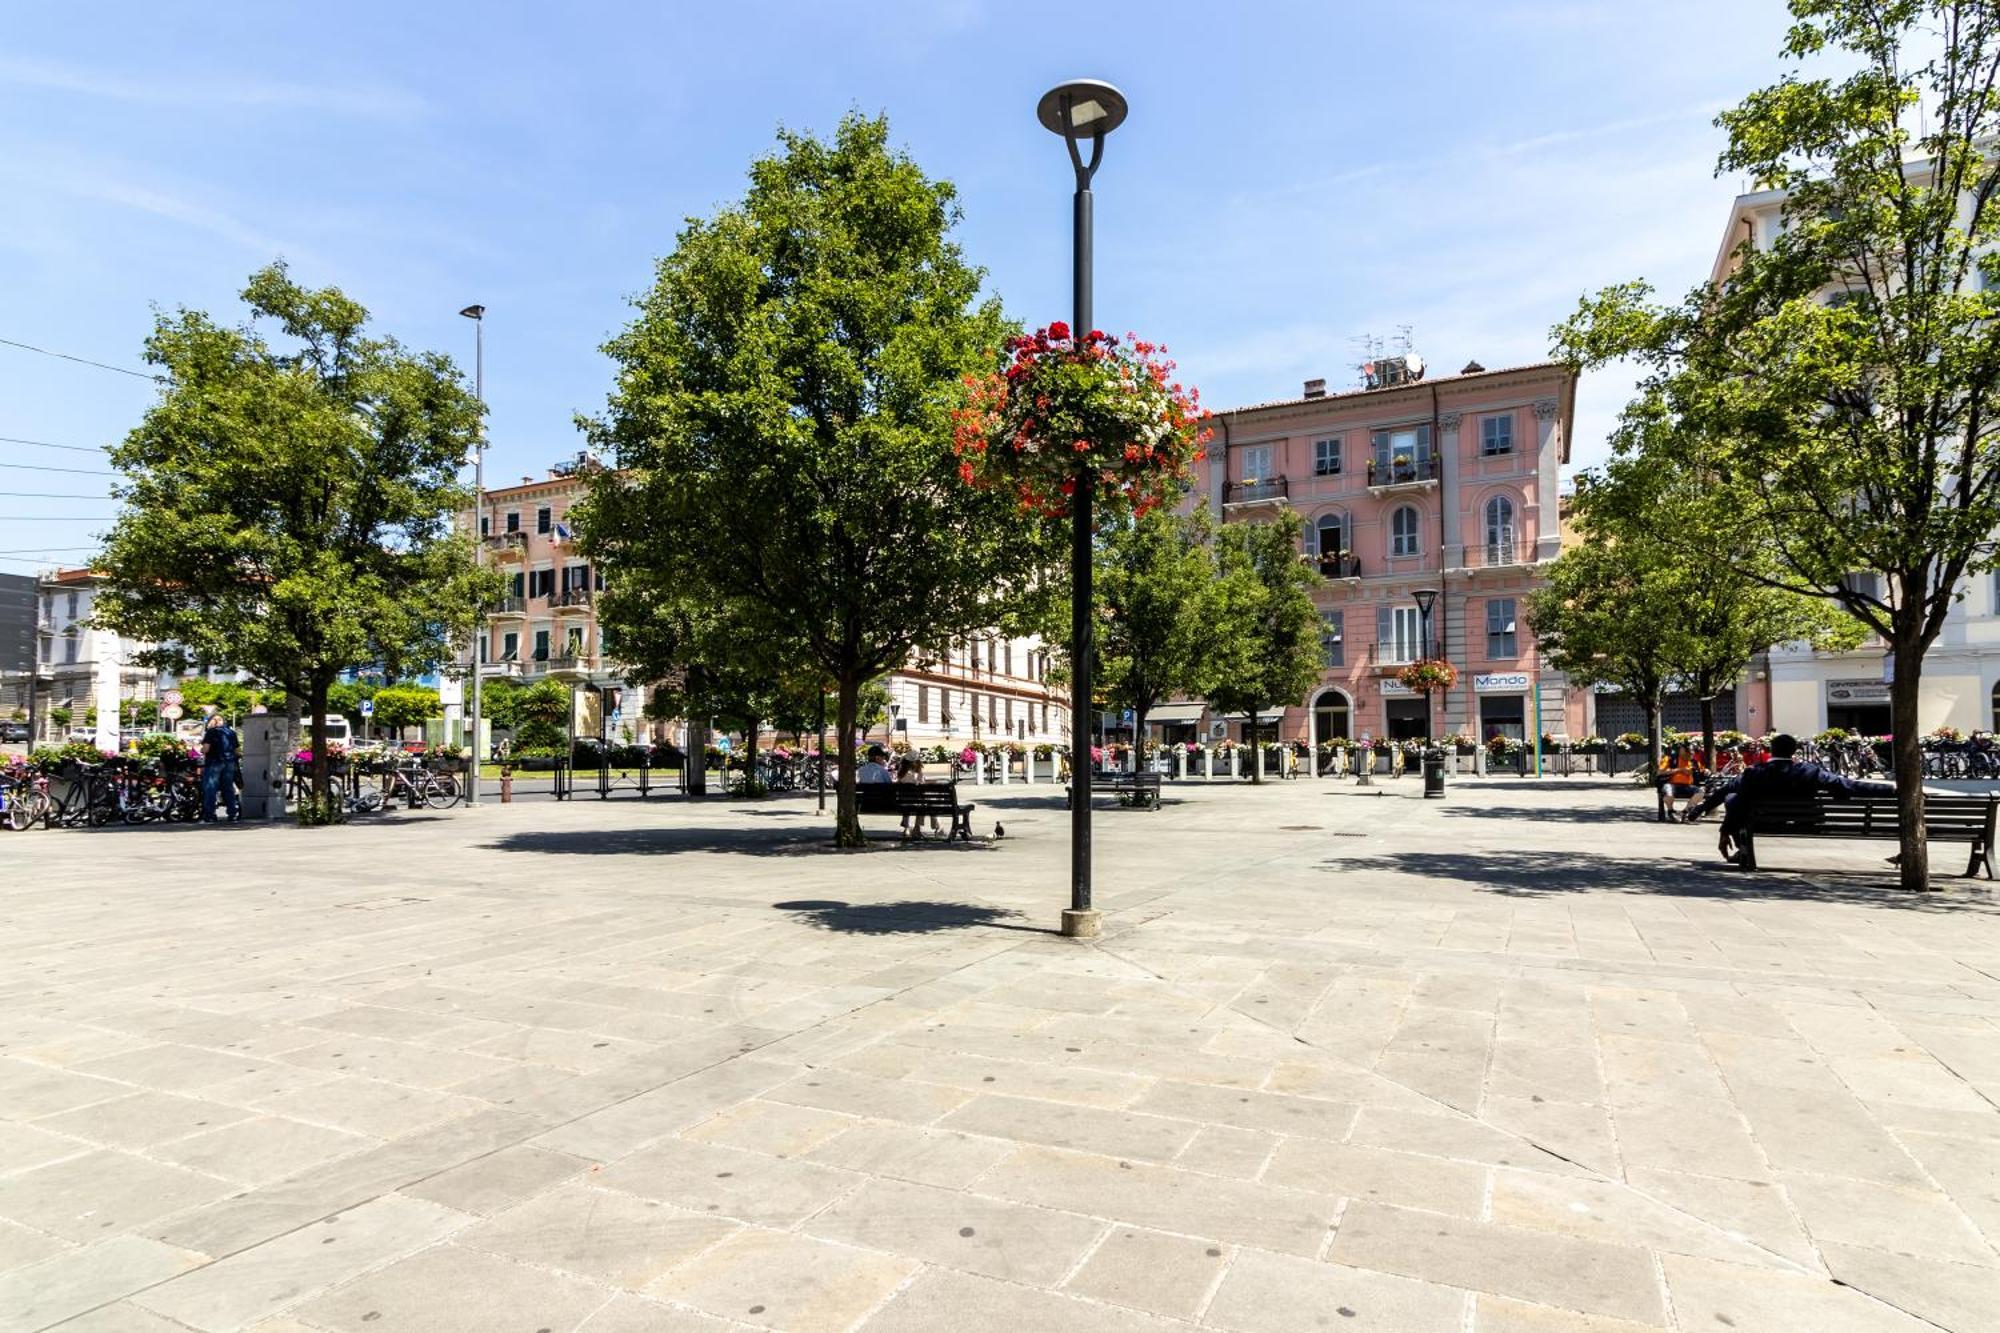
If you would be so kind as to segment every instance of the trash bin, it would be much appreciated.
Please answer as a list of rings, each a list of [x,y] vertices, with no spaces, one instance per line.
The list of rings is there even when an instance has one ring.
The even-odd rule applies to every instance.
[[[1440,749],[1433,747],[1426,750],[1423,762],[1423,787],[1425,799],[1442,799],[1445,794],[1445,763],[1443,753]]]

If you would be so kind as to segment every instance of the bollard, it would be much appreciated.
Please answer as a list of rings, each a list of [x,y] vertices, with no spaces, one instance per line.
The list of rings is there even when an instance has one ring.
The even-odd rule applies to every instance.
[[[502,766],[500,773],[500,803],[511,803],[512,795],[513,769],[509,766]]]

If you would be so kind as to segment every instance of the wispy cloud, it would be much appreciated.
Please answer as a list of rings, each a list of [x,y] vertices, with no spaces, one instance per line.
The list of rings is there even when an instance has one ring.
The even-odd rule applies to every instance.
[[[208,185],[196,188],[193,182],[165,183],[143,181],[149,173],[140,164],[114,159],[101,159],[12,145],[0,157],[0,181],[12,185],[18,198],[67,196],[168,221],[210,235],[252,254],[268,258],[282,255],[303,261],[310,257],[304,248],[210,202],[221,193]]]
[[[100,99],[168,107],[222,107],[309,110],[356,117],[397,118],[422,114],[426,103],[414,93],[381,85],[336,86],[260,80],[231,74],[183,76],[132,75],[17,57],[0,57],[0,88],[8,85]]]

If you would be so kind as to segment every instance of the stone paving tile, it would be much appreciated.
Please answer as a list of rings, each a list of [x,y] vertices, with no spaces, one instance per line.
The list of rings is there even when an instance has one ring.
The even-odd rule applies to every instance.
[[[929,1263],[1043,1287],[1055,1286],[1081,1259],[1106,1228],[1101,1220],[914,1183],[878,1179],[862,1186],[804,1224],[803,1230],[821,1238],[906,1256]]]
[[[1276,1136],[1264,1132],[1219,1125],[1205,1125],[1171,1163],[1182,1168],[1241,1179],[1256,1179],[1263,1173],[1280,1140]]]
[[[580,1333],[721,1333],[744,1326],[640,1296],[620,1293],[580,1325]]]
[[[1260,1179],[1268,1183],[1320,1193],[1426,1209],[1472,1218],[1482,1215],[1489,1172],[1484,1166],[1374,1148],[1304,1139],[1288,1139],[1280,1143]]]
[[[249,1185],[262,1185],[379,1144],[379,1140],[279,1117],[250,1115],[219,1128],[151,1146],[149,1155],[194,1170]]]
[[[0,1120],[0,1176],[65,1158],[78,1156],[91,1150],[92,1145],[80,1140],[52,1133],[44,1129]]]
[[[788,1227],[815,1213],[862,1182],[861,1175],[803,1161],[793,1161],[730,1148],[671,1139],[607,1167],[593,1175],[593,1184],[676,1205],[686,1210],[770,1226]]]
[[[482,1109],[471,1099],[343,1073],[328,1081],[274,1095],[254,1098],[249,1103],[260,1110],[357,1134],[383,1139],[398,1137]]]
[[[2000,1242],[2000,1140],[1961,1137],[1902,1131],[1897,1138],[1985,1234],[1989,1241]]]
[[[126,1302],[118,1302],[77,1316],[54,1326],[55,1333],[185,1333],[188,1326]],[[312,1333],[295,1324],[293,1330],[273,1329],[260,1320],[255,1333]]]
[[[221,1332],[279,1312],[309,1296],[367,1270],[420,1249],[450,1234],[472,1220],[466,1215],[425,1202],[391,1195],[368,1201],[344,1213],[248,1249],[134,1295],[133,1303],[197,1329]]]
[[[174,1044],[158,1044],[84,1063],[76,1068],[77,1073],[114,1079],[157,1090],[186,1092],[267,1069],[268,1062],[251,1057]]]
[[[1114,1227],[1065,1284],[1066,1290],[1114,1304],[1174,1318],[1193,1319],[1207,1303],[1228,1263],[1229,1249],[1188,1237],[1126,1227]]]
[[[702,1311],[757,1326],[809,1333],[847,1329],[881,1304],[921,1267],[914,1261],[784,1232],[751,1229],[742,1231],[652,1285],[650,1293]]]
[[[1666,1321],[1649,1256],[1641,1250],[1358,1201],[1343,1214],[1329,1257],[1337,1263],[1574,1310],[1664,1325]]]
[[[486,1333],[503,1328],[572,1333],[609,1300],[611,1293],[604,1288],[567,1275],[526,1267],[486,1253],[446,1244],[353,1279],[299,1306],[295,1315],[310,1326],[345,1333]]]
[[[979,1095],[938,1121],[939,1128],[1055,1147],[1159,1161],[1170,1161],[1193,1139],[1200,1126],[1186,1120],[1025,1098]]]
[[[457,1243],[533,1264],[555,1268],[610,1285],[639,1291],[681,1262],[704,1251],[740,1228],[737,1223],[705,1213],[692,1213],[616,1191],[569,1185],[540,1196],[478,1224],[457,1236]]]
[[[2000,1269],[1965,1265],[1826,1243],[1821,1247],[1828,1271],[1845,1284],[1946,1329],[1975,1330],[1992,1324],[2000,1307]]]
[[[38,1329],[177,1275],[199,1263],[200,1256],[139,1237],[126,1235],[114,1237],[0,1276],[0,1328],[27,1330]]]
[[[1476,1297],[1471,1333],[1652,1333],[1653,1326],[1604,1316],[1585,1314],[1482,1294]]]
[[[43,1118],[36,1127],[112,1147],[139,1149],[251,1118],[254,1113],[214,1102],[162,1093],[142,1092]]]
[[[1247,1249],[1235,1258],[1204,1316],[1204,1325],[1246,1333],[1314,1333],[1329,1328],[1411,1333],[1462,1328],[1469,1296],[1465,1292],[1331,1263],[1323,1263]]]
[[[537,1146],[604,1161],[614,1161],[670,1135],[698,1124],[732,1105],[765,1093],[795,1077],[798,1066],[756,1059],[738,1059],[716,1067],[701,1069],[678,1078],[651,1080],[650,1089],[548,1130],[534,1140]]]
[[[1810,1234],[1822,1247],[1829,1243],[1872,1248],[1906,1255],[1988,1266],[2000,1265],[2000,1257],[1944,1193],[1830,1177],[1786,1176],[1782,1178],[1788,1196]]]
[[[1783,1259],[1707,1218],[1618,1183],[1510,1170],[1495,1170],[1485,1219],[1505,1226],[1544,1231],[1613,1244],[1702,1256],[1751,1265],[1783,1265]]]
[[[1309,1256],[1317,1254],[1338,1210],[1337,1198],[1266,1184],[1234,1181],[1104,1156],[1025,1146],[976,1181],[979,1192],[1124,1223]]]
[[[74,1248],[74,1244],[44,1232],[10,1222],[0,1221],[0,1272],[6,1272],[66,1253]]]
[[[107,1232],[130,1229],[172,1213],[217,1199],[236,1188],[228,1182],[116,1150],[99,1150],[0,1179],[0,1216],[79,1242],[98,1240]]]
[[[860,1326],[864,1333],[936,1333],[942,1329],[1011,1329],[1041,1333],[1167,1333],[1188,1328],[1186,1324],[1086,1299],[1042,1291],[971,1274],[936,1269],[925,1271]]]
[[[870,1045],[838,1061],[842,1068],[889,1078],[911,1078],[975,1093],[985,1092],[1072,1102],[1106,1108],[1126,1107],[1150,1086],[1151,1079],[1139,1075],[935,1050],[893,1042]]]
[[[803,1156],[861,1122],[853,1116],[784,1103],[753,1099],[734,1106],[682,1133],[681,1137],[689,1140],[744,1148],[781,1157]]]
[[[0,1106],[10,1120],[52,1115],[129,1094],[134,1090],[122,1083],[71,1070],[50,1068],[0,1057]]]
[[[1670,1298],[1682,1328],[1806,1329],[1816,1333],[1935,1333],[1935,1325],[1925,1323],[1855,1289],[1840,1286],[1824,1278],[1800,1276],[1685,1256],[1669,1255],[1661,1257]]]
[[[1275,1093],[1238,1090],[1163,1080],[1147,1091],[1134,1105],[1134,1110],[1235,1127],[1337,1140],[1347,1137],[1359,1108],[1351,1103]]]
[[[433,1202],[468,1213],[484,1215],[496,1213],[586,1171],[591,1164],[585,1159],[535,1148],[518,1146],[505,1148],[404,1187],[402,1193]]]
[[[1628,1168],[1674,1170],[1697,1162],[1705,1173],[1745,1180],[1769,1180],[1772,1174],[1762,1140],[1752,1135],[1735,1103],[1725,1099],[1703,1099],[1672,1105],[1647,1105],[1614,1109],[1612,1115],[1619,1151]]]
[[[1470,1117],[1411,1113],[1364,1105],[1349,1140],[1359,1145],[1499,1166],[1511,1166],[1540,1171],[1582,1174],[1583,1170],[1515,1135],[1509,1134]]]
[[[808,1160],[855,1171],[950,1188],[964,1188],[1015,1149],[1009,1141],[882,1122],[862,1121],[807,1153]]]

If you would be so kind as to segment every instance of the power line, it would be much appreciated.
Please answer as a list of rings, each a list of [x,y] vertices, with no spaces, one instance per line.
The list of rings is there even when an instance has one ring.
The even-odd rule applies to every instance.
[[[162,383],[165,377],[79,357],[8,339],[0,338],[0,344],[10,346],[56,358],[90,366],[133,377]]]
[[[12,522],[35,521],[66,522],[92,522],[103,521],[104,515],[40,515],[12,516],[0,515],[0,521]]]
[[[15,548],[5,551],[0,551],[0,555],[31,555],[47,553],[64,553],[81,550],[96,550],[96,546],[70,547]]]
[[[111,498],[102,494],[82,493],[55,493],[0,491],[0,497],[9,498],[67,498],[101,500]]]
[[[0,437],[0,442],[69,451],[89,453],[99,453],[103,451],[104,446],[75,446],[15,437]]]
[[[86,475],[115,476],[120,474],[109,470],[70,468],[47,465],[35,465],[0,462],[0,468],[5,468]]]

